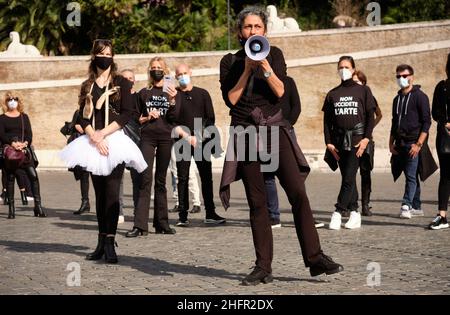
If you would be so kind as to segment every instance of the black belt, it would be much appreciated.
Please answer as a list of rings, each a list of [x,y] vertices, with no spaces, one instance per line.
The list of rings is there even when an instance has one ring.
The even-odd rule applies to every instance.
[[[351,151],[352,149],[352,139],[353,135],[364,135],[365,131],[365,125],[362,123],[357,123],[359,124],[355,125],[353,129],[346,129],[340,128],[338,129],[338,133],[343,137],[342,140],[342,146],[343,150],[347,151]]]

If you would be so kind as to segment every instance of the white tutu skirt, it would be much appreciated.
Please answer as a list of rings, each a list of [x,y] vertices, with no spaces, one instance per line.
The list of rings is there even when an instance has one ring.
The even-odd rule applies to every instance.
[[[122,130],[118,130],[104,139],[107,141],[109,154],[107,156],[101,155],[95,146],[91,144],[87,135],[81,136],[71,142],[59,153],[59,157],[63,160],[68,168],[73,168],[79,166],[95,175],[106,176],[110,175],[114,168],[125,161],[126,166],[134,168],[140,173],[146,169],[147,165],[139,148],[129,137],[124,134]]]

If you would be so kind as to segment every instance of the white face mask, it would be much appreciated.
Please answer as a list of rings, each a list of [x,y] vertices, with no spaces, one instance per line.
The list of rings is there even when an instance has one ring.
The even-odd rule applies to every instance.
[[[16,109],[18,105],[18,102],[15,100],[10,100],[9,102],[8,100],[8,104],[7,102],[9,108],[12,109]]]
[[[409,87],[409,82],[407,78],[405,78],[401,77],[397,79],[397,83],[401,89],[403,89]]]
[[[343,68],[344,69],[339,69],[339,74],[340,78],[344,81],[346,81],[352,78],[352,73],[349,69]]]

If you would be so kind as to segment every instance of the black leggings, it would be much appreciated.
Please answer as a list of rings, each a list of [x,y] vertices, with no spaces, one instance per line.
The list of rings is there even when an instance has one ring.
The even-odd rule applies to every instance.
[[[120,208],[119,198],[120,194],[120,185],[124,170],[126,164],[122,163],[115,168],[110,175],[106,176],[91,175],[96,198],[96,212],[99,229],[99,233],[102,234],[115,235],[116,233]]]
[[[339,153],[340,158],[338,163],[342,178],[340,191],[337,199],[337,203],[335,204],[336,210],[340,212],[345,211],[358,211],[358,194],[356,184],[356,175],[358,170],[359,164],[359,160],[356,154],[357,148],[352,148],[351,152],[341,149]]]
[[[32,191],[34,199],[35,205],[41,202],[39,182],[38,176],[36,170],[31,164],[27,166],[20,168],[27,176],[32,186]],[[16,177],[18,173],[18,169],[14,170],[6,170],[7,180],[7,192],[9,200],[14,203],[14,184]],[[21,188],[23,187],[18,186]]]
[[[438,200],[439,210],[448,211],[448,206],[450,191],[450,154],[441,154],[438,149],[438,155],[440,167],[440,176],[438,192]],[[440,136],[438,135],[436,142],[436,147],[439,148],[440,146]]]

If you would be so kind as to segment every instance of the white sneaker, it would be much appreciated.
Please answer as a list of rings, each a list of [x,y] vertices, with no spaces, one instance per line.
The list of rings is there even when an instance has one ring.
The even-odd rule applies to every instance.
[[[329,224],[329,229],[335,230],[339,230],[341,228],[342,218],[340,213],[336,211],[332,213],[331,220]]]
[[[400,213],[399,217],[402,218],[407,219],[411,219],[412,217],[410,209],[408,205],[403,205],[402,204]]]
[[[125,219],[123,215],[119,215],[118,224],[124,223],[125,221]]]
[[[30,196],[25,197],[27,198],[27,201],[34,201],[34,198]]]
[[[412,208],[410,211],[411,216],[414,217],[424,216],[424,213],[422,209],[416,209]]]
[[[360,228],[361,226],[361,215],[359,212],[355,211],[351,211],[349,220],[344,224],[345,228],[349,229],[353,229]]]

